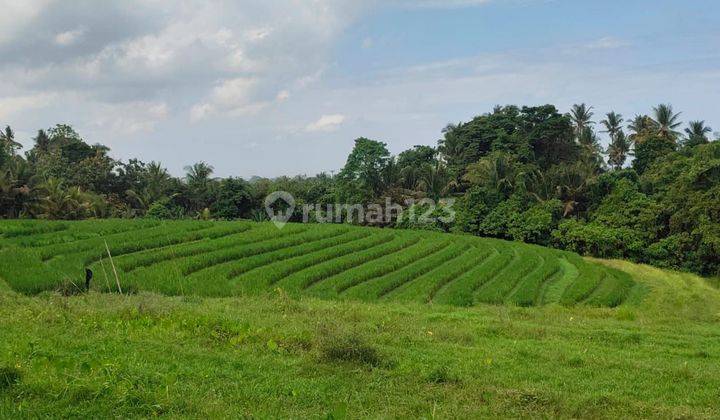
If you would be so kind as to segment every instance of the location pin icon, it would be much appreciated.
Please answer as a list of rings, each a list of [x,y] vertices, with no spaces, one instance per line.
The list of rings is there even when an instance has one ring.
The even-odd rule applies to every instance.
[[[264,201],[265,209],[268,216],[278,229],[282,229],[291,217],[295,208],[295,199],[290,193],[283,191],[276,191],[266,196]],[[287,207],[285,211],[276,210],[273,208],[275,203],[281,200],[287,204]]]

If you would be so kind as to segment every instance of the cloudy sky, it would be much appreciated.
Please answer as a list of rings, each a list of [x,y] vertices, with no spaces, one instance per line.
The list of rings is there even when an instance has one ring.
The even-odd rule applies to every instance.
[[[598,115],[614,109],[628,117],[669,101],[682,113],[683,120],[701,119],[720,130],[720,2],[713,0],[264,0],[176,0],[0,0],[0,125],[11,124],[23,144],[30,145],[35,131],[60,123],[72,124],[88,142],[108,144],[114,157],[162,161],[174,174],[180,174],[184,165],[203,160],[215,166],[218,176],[271,176],[315,173],[340,169],[356,137],[363,136],[385,141],[394,154],[415,144],[435,144],[447,122],[465,121],[497,104],[555,104],[564,112],[575,102],[592,103]]]

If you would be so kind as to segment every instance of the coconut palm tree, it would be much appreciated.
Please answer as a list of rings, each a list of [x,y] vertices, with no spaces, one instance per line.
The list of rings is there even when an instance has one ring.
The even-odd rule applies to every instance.
[[[687,139],[684,144],[689,147],[695,146],[695,145],[707,143],[709,140],[707,134],[711,133],[712,129],[705,125],[705,121],[690,121],[688,124],[688,128],[684,129],[687,135]]]
[[[656,126],[653,120],[649,116],[645,115],[636,115],[630,122],[627,127],[631,132],[630,138],[633,139],[643,133],[653,130]]]
[[[422,174],[421,174],[417,183],[415,189],[424,193],[426,196],[436,200],[439,199],[448,192],[450,176],[445,165],[441,162],[437,162],[433,164],[428,163],[423,165]]]
[[[653,121],[656,127],[658,136],[668,139],[676,140],[680,134],[677,130],[674,130],[682,124],[679,120],[680,113],[674,113],[672,106],[668,104],[661,104],[653,108],[654,116]]]
[[[614,140],[615,136],[622,130],[623,116],[613,111],[607,114],[605,119],[600,122],[605,128],[604,132],[608,133],[611,139]]]
[[[17,186],[16,181],[11,171],[0,171],[0,208],[3,209],[0,217],[12,218],[16,217],[15,210],[16,197],[20,191]]]
[[[76,187],[66,188],[61,179],[54,178],[50,178],[38,186],[38,190],[41,191],[42,196],[39,202],[36,211],[36,215],[42,218],[54,220],[61,219],[73,220],[85,217],[89,208],[89,205],[86,201],[81,190]]]
[[[214,193],[217,182],[216,178],[211,178],[214,168],[203,161],[190,166],[185,167],[186,173],[185,179],[189,190],[190,208],[196,212],[201,212],[210,205],[211,198]]]
[[[589,180],[593,179],[595,175],[595,168],[585,162],[579,161],[572,165],[559,165],[553,168],[547,175],[549,182],[555,186],[556,196],[563,204],[563,218],[579,212],[581,201],[587,190]]]
[[[18,149],[22,148],[21,144],[15,141],[15,134],[9,125],[4,130],[0,131],[0,147],[3,147],[4,151],[11,156],[15,156]]]
[[[214,168],[210,165],[204,162],[199,162],[189,166],[184,167],[186,174],[185,179],[188,184],[204,184],[211,180],[210,176],[214,173]]]
[[[615,134],[615,137],[609,146],[607,151],[608,157],[608,161],[616,170],[622,168],[628,156],[631,152],[632,142],[621,129]]]
[[[520,174],[517,170],[514,159],[506,154],[495,153],[482,158],[477,162],[468,166],[466,173],[463,177],[465,181],[478,185],[486,185],[507,196],[511,195],[518,184]]]
[[[581,159],[588,163],[595,166],[598,170],[605,165],[604,164],[602,153],[603,150],[600,144],[597,136],[591,127],[585,127],[578,139],[578,142],[581,147]]]
[[[592,112],[593,106],[588,107],[585,103],[573,105],[570,114],[571,119],[575,128],[575,132],[576,138],[579,138],[582,134],[585,128],[595,123],[591,120],[594,113]]]
[[[155,199],[158,199],[165,195],[170,179],[171,178],[166,168],[163,168],[159,162],[152,161],[147,164],[146,188]]]

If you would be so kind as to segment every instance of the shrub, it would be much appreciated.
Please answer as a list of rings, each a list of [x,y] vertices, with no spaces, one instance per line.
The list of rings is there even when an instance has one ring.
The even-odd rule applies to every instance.
[[[162,199],[153,203],[149,208],[145,216],[149,218],[162,219],[180,219],[183,215],[183,210],[179,206],[175,205],[168,199]]]

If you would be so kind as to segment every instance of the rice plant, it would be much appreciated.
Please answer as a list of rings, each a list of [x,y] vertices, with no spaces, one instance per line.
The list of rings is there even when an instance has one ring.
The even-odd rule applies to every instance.
[[[575,254],[536,246],[485,238],[420,231],[379,229],[346,225],[290,224],[280,231],[272,223],[204,221],[92,220],[77,222],[20,221],[0,221],[0,278],[16,292],[31,294],[55,290],[64,285],[83,285],[87,268],[94,273],[91,289],[106,292],[146,290],[169,295],[227,296],[264,293],[279,289],[291,294],[368,301],[395,301],[470,306],[478,304],[504,304],[527,306],[557,303],[568,305],[618,306],[624,303],[637,287],[629,275],[584,259]]]

